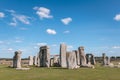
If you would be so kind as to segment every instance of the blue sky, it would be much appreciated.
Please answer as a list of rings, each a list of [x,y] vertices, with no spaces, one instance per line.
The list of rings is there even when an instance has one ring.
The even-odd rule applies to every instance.
[[[92,53],[96,56],[101,56],[103,52],[104,53],[109,56],[120,56],[120,36],[119,38],[120,32],[120,0],[11,0],[0,0],[0,57],[13,57],[14,53],[14,51],[18,50],[22,50],[22,57],[27,57],[30,55],[36,55],[39,51],[39,47],[43,45],[49,45],[51,50],[51,55],[55,54],[59,54],[59,49],[60,43],[66,43],[68,46],[68,51],[78,49],[79,46],[84,46],[85,48],[85,52],[88,53]]]

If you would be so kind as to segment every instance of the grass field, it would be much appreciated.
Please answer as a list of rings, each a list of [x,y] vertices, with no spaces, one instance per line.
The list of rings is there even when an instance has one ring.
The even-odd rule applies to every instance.
[[[31,69],[29,70],[24,71],[20,70],[16,70],[12,68],[10,68],[4,65],[0,65],[0,80],[120,80],[120,68],[114,68],[100,67],[98,64],[98,67],[97,65],[95,69],[86,68],[82,68],[71,70],[67,69],[55,68],[57,67],[53,68],[45,68],[31,67]]]

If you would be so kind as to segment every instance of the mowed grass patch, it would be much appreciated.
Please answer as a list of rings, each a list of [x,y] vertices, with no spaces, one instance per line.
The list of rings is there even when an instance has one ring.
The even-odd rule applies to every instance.
[[[118,68],[111,68],[98,66],[94,69],[88,68],[82,68],[70,70],[68,69],[64,69],[57,67],[47,68],[31,67],[31,69],[29,70],[18,70],[11,68],[8,67],[4,65],[0,65],[0,80],[120,80],[120,69]]]

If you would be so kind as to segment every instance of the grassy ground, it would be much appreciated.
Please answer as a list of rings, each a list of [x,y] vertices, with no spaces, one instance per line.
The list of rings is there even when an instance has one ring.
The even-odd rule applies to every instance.
[[[31,67],[31,69],[27,71],[16,70],[12,68],[8,68],[7,66],[0,65],[0,80],[120,80],[120,68],[111,68],[96,66],[96,68],[95,69],[81,68],[72,70],[57,68],[48,68],[50,69],[45,68]]]

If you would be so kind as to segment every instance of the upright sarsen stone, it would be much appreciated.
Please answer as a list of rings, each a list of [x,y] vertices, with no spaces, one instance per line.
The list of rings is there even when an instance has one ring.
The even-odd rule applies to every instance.
[[[94,65],[96,64],[95,58],[93,54],[91,56],[91,64]]]
[[[34,56],[33,59],[33,63],[36,67],[37,65],[37,56]]]
[[[75,52],[77,65],[80,65],[80,58],[79,51],[77,50],[73,50],[73,52]]]
[[[50,48],[47,46],[42,46],[40,47],[39,58],[39,66],[42,67],[49,67],[50,65]]]
[[[80,56],[80,65],[82,66],[86,65],[86,56],[84,51],[84,47],[82,46],[78,48]]]
[[[33,56],[29,56],[29,65],[33,65]]]
[[[74,51],[72,52],[67,52],[67,67],[68,69],[72,69],[79,68],[78,64],[77,66],[76,53]]]
[[[67,46],[65,44],[61,44],[60,47],[60,66],[63,68],[67,68],[66,56]]]
[[[103,61],[103,65],[107,65],[107,62],[105,53],[103,53],[102,56]]]
[[[15,54],[13,58],[13,68],[21,68],[21,53],[23,52],[19,51],[15,51]]]

